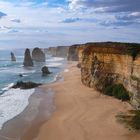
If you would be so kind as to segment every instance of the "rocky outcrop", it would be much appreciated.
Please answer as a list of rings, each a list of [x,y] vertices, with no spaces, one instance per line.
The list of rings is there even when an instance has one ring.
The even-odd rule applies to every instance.
[[[25,52],[24,56],[24,60],[23,65],[26,67],[33,66],[33,62],[30,54],[30,50],[28,49],[26,49]]]
[[[48,54],[52,55],[54,57],[65,57],[63,58],[67,57],[69,47],[67,46],[60,46],[56,47],[52,47],[45,49],[45,52]]]
[[[11,87],[14,88],[27,89],[29,89],[37,87],[41,85],[40,83],[28,82],[24,82],[20,81],[18,82],[13,86]]]
[[[101,92],[104,92],[105,89],[111,85],[118,84],[122,84],[129,93],[131,100],[132,105],[137,108],[140,108],[140,44],[120,43],[116,43],[109,42],[105,43],[89,43],[84,45],[82,53],[81,62],[81,75],[82,83],[87,86],[90,87],[94,87]]]
[[[11,61],[16,61],[16,58],[13,52],[11,52]]]
[[[40,48],[34,48],[32,52],[32,59],[37,62],[45,62],[46,59],[45,54]]]
[[[47,54],[55,57],[56,55],[56,53],[57,47],[48,47],[50,48],[45,48],[45,53]]]
[[[68,61],[78,61],[79,59],[79,54],[78,47],[79,49],[80,45],[72,45],[74,46],[70,46],[69,49],[68,54],[68,58],[67,56]]]
[[[42,67],[41,71],[42,69],[42,75],[45,76],[51,73],[48,68],[49,67],[46,66]]]

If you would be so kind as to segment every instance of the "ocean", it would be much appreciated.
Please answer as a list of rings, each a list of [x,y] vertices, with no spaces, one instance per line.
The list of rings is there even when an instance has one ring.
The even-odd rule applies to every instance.
[[[18,89],[12,89],[11,86],[18,81],[31,81],[44,84],[50,83],[55,81],[57,76],[58,76],[63,69],[66,62],[64,58],[54,57],[52,57],[48,55],[46,55],[46,62],[44,63],[38,62],[34,63],[34,67],[30,68],[27,68],[23,67],[24,51],[26,50],[22,49],[11,50],[14,52],[17,60],[16,62],[11,62],[10,59],[10,55],[11,51],[9,50],[0,50],[0,129],[1,129],[4,123],[18,115],[27,107],[29,97],[34,93],[35,89],[24,90]],[[46,66],[45,65],[49,67],[49,70],[53,73],[49,75],[44,77],[43,78],[41,71],[42,66]],[[18,76],[22,73],[23,77]]]

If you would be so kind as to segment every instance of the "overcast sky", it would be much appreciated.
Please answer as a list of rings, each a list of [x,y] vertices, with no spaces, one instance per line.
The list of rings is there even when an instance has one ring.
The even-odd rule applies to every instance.
[[[133,42],[140,42],[140,0],[0,0],[0,49],[10,48],[37,47],[44,47],[62,45],[67,45],[81,43],[99,41],[110,41]]]

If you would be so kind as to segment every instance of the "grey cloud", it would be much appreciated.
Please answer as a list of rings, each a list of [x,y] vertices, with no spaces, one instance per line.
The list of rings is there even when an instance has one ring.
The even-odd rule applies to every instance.
[[[70,0],[70,6],[74,8],[77,7],[93,8],[96,10],[94,11],[101,12],[135,12],[140,11],[140,0]]]
[[[19,19],[12,19],[11,21],[16,23],[20,23],[22,21]]]
[[[138,13],[133,13],[129,14],[125,15],[127,14],[123,15],[118,15],[115,17],[119,20],[140,20],[140,12],[136,12]]]
[[[77,18],[66,18],[68,19],[64,19],[64,20],[60,22],[65,23],[71,23],[76,22],[81,20],[83,19]]]

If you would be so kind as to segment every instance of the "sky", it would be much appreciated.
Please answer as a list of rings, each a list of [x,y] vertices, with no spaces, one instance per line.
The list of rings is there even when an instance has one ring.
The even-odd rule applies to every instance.
[[[0,0],[0,49],[21,48],[45,47],[65,45],[69,45],[90,42],[112,41],[125,42],[133,42],[140,43],[140,0]]]

